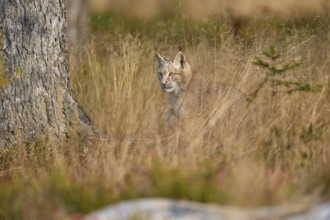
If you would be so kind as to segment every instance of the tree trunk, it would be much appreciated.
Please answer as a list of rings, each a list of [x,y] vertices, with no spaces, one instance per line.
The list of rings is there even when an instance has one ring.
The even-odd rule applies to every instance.
[[[11,0],[0,0],[0,20],[3,31],[3,39],[4,73],[1,78],[0,93],[0,147],[24,142],[29,142],[41,137],[46,137],[53,141],[64,140],[72,134],[89,128],[90,119],[81,109],[72,96],[69,74],[67,46],[67,10],[66,0],[45,0],[41,1]]]

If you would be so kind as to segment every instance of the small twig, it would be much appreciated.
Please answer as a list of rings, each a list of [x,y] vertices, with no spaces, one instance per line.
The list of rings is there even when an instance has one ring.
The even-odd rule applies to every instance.
[[[8,173],[12,171],[21,169],[24,167],[21,166],[19,167],[17,167],[6,170],[0,171],[0,177],[3,176]]]

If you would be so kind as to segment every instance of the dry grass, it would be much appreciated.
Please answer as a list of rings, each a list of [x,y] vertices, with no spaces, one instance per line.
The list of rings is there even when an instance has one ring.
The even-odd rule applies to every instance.
[[[262,69],[252,64],[253,60],[271,45],[278,46],[282,53],[281,58],[282,62],[289,62],[300,56],[302,61],[301,66],[287,73],[284,79],[305,82],[321,83],[326,86],[319,92],[278,93],[271,102],[271,87],[264,88],[254,103],[259,109],[252,117],[256,119],[242,127],[241,136],[232,136],[237,132],[229,127],[227,131],[216,131],[217,136],[207,138],[197,136],[191,140],[182,141],[177,133],[169,131],[164,122],[164,115],[167,102],[166,97],[159,87],[156,76],[157,66],[152,47],[156,45],[163,55],[173,56],[176,52],[178,44],[176,36],[159,34],[151,37],[128,33],[119,29],[94,35],[91,46],[86,47],[84,64],[80,70],[72,74],[76,96],[104,136],[98,143],[84,144],[84,137],[75,137],[65,146],[49,146],[45,140],[38,140],[29,147],[21,147],[1,149],[0,158],[0,218],[11,219],[43,219],[51,216],[55,219],[71,218],[68,213],[84,213],[112,202],[137,197],[160,196],[226,204],[237,204],[247,206],[284,203],[307,197],[325,198],[330,192],[329,175],[326,171],[329,164],[330,125],[329,116],[329,91],[327,85],[329,74],[329,40],[324,32],[312,35],[307,30],[291,28],[291,33],[280,31],[272,34],[257,26],[250,26],[249,36],[252,41],[244,43],[232,38],[229,32],[216,32],[217,38],[212,40],[202,34],[194,40],[183,40],[186,55],[194,70],[207,77],[234,85],[246,93],[251,93],[262,80]]]
[[[158,44],[163,54],[174,55],[177,49],[175,43],[157,42],[147,39],[127,35],[118,37],[115,43],[106,45],[101,60],[93,47],[88,52],[90,65],[86,75],[77,75],[77,91],[81,93],[81,99],[98,127],[102,128],[109,138],[102,146],[102,156],[96,155],[95,161],[105,166],[103,175],[123,183],[128,175],[138,179],[138,183],[152,188],[152,184],[145,179],[149,169],[157,162],[170,169],[179,169],[192,174],[207,164],[217,171],[225,183],[215,186],[226,191],[223,200],[229,203],[236,203],[248,205],[279,202],[294,197],[304,195],[308,183],[307,178],[316,167],[328,160],[327,139],[329,132],[328,124],[329,104],[327,100],[328,92],[327,87],[317,93],[296,93],[289,95],[280,93],[275,98],[275,111],[271,110],[270,89],[265,88],[255,103],[261,108],[256,118],[253,133],[249,131],[251,124],[243,130],[242,137],[232,137],[237,132],[228,128],[229,132],[219,131],[216,138],[206,140],[198,136],[182,146],[178,135],[169,132],[164,122],[164,114],[166,106],[166,95],[159,89],[156,77],[156,63],[152,46]],[[257,41],[251,49],[245,50],[232,39],[227,39],[224,43],[215,47],[204,41],[186,47],[185,52],[193,67],[200,74],[235,85],[247,93],[251,92],[262,79],[261,69],[251,64],[255,56],[272,43],[269,39]],[[325,57],[320,59],[327,50],[326,42],[321,42],[315,38],[292,38],[283,41],[281,45],[282,61],[292,61],[298,56],[302,57],[303,62],[301,66],[289,73],[286,79],[297,81],[325,83],[328,79],[328,64]],[[251,135],[246,137],[244,133]]]

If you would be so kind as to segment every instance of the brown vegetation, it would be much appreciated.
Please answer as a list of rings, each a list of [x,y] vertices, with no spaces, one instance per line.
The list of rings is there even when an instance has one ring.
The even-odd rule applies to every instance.
[[[137,24],[127,27],[125,21],[112,23],[117,17],[101,17],[109,26],[96,24],[98,18],[94,19],[92,42],[86,49],[87,60],[80,70],[71,74],[77,98],[89,114],[94,123],[105,134],[97,144],[84,144],[85,137],[74,137],[64,146],[49,146],[46,140],[38,140],[27,147],[6,148],[0,150],[0,218],[50,219],[62,219],[73,213],[85,213],[115,201],[141,197],[167,197],[223,204],[236,204],[246,206],[267,205],[292,202],[302,198],[323,199],[329,195],[330,189],[328,168],[330,152],[329,90],[328,85],[330,68],[329,61],[329,17],[311,17],[293,22],[279,21],[273,18],[265,20],[250,19],[245,30],[246,40],[232,38],[230,21],[209,20],[202,24],[177,17],[162,22]],[[248,124],[242,130],[251,135],[232,136],[230,126],[227,131],[218,130],[217,135],[205,140],[197,136],[187,145],[182,145],[177,134],[170,131],[164,122],[166,99],[158,84],[156,74],[157,66],[153,48],[155,44],[164,55],[176,54],[178,44],[185,45],[185,52],[195,70],[212,78],[235,86],[250,95],[264,79],[264,69],[253,64],[257,56],[262,57],[264,52],[273,44],[281,53],[276,65],[294,62],[298,57],[301,65],[280,76],[282,80],[322,85],[320,90],[286,93],[284,87],[276,87],[277,95],[272,95],[272,85],[265,85],[253,101],[260,109],[252,125]]]

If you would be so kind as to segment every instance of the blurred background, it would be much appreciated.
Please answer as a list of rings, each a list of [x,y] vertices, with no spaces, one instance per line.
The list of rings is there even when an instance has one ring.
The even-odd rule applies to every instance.
[[[260,16],[272,14],[282,15],[286,13],[293,13],[299,15],[306,13],[311,13],[320,14],[325,13],[324,8],[326,1],[322,0],[280,0],[276,1],[262,0],[169,0],[165,1],[159,0],[89,0],[88,3],[92,12],[99,13],[104,13],[110,11],[122,12],[128,15],[135,16],[141,18],[153,18],[162,16],[175,11],[178,12],[184,16],[188,16],[194,19],[202,19],[206,16],[212,16],[222,14],[227,14],[229,13],[235,16]]]
[[[169,0],[165,1],[161,0],[71,0],[69,3],[69,14],[70,26],[69,33],[71,46],[78,45],[86,45],[77,43],[79,40],[88,39],[90,33],[97,33],[110,34],[122,32],[133,34],[139,34],[143,37],[150,37],[154,39],[174,39],[178,41],[177,43],[183,45],[199,38],[203,35],[214,41],[223,40],[223,33],[230,33],[247,43],[251,43],[260,30],[267,32],[266,37],[281,38],[281,31],[291,32],[295,28],[316,29],[320,26],[328,26],[326,17],[329,13],[330,0],[280,0],[276,1],[260,0]]]
[[[85,36],[89,27],[94,30],[107,28],[114,29],[114,23],[121,24],[122,28],[126,28],[131,32],[137,32],[143,34],[152,32],[152,35],[164,29],[183,27],[189,25],[191,30],[193,25],[204,23],[210,23],[231,24],[229,28],[236,34],[244,34],[244,28],[250,20],[257,19],[265,19],[276,18],[285,21],[297,22],[303,19],[308,20],[312,20],[319,17],[326,16],[329,12],[329,0],[280,0],[276,1],[254,0],[169,0],[165,1],[161,0],[73,0],[69,2],[69,9],[71,28],[70,35],[74,40],[79,36]],[[182,30],[187,32],[187,29]]]

